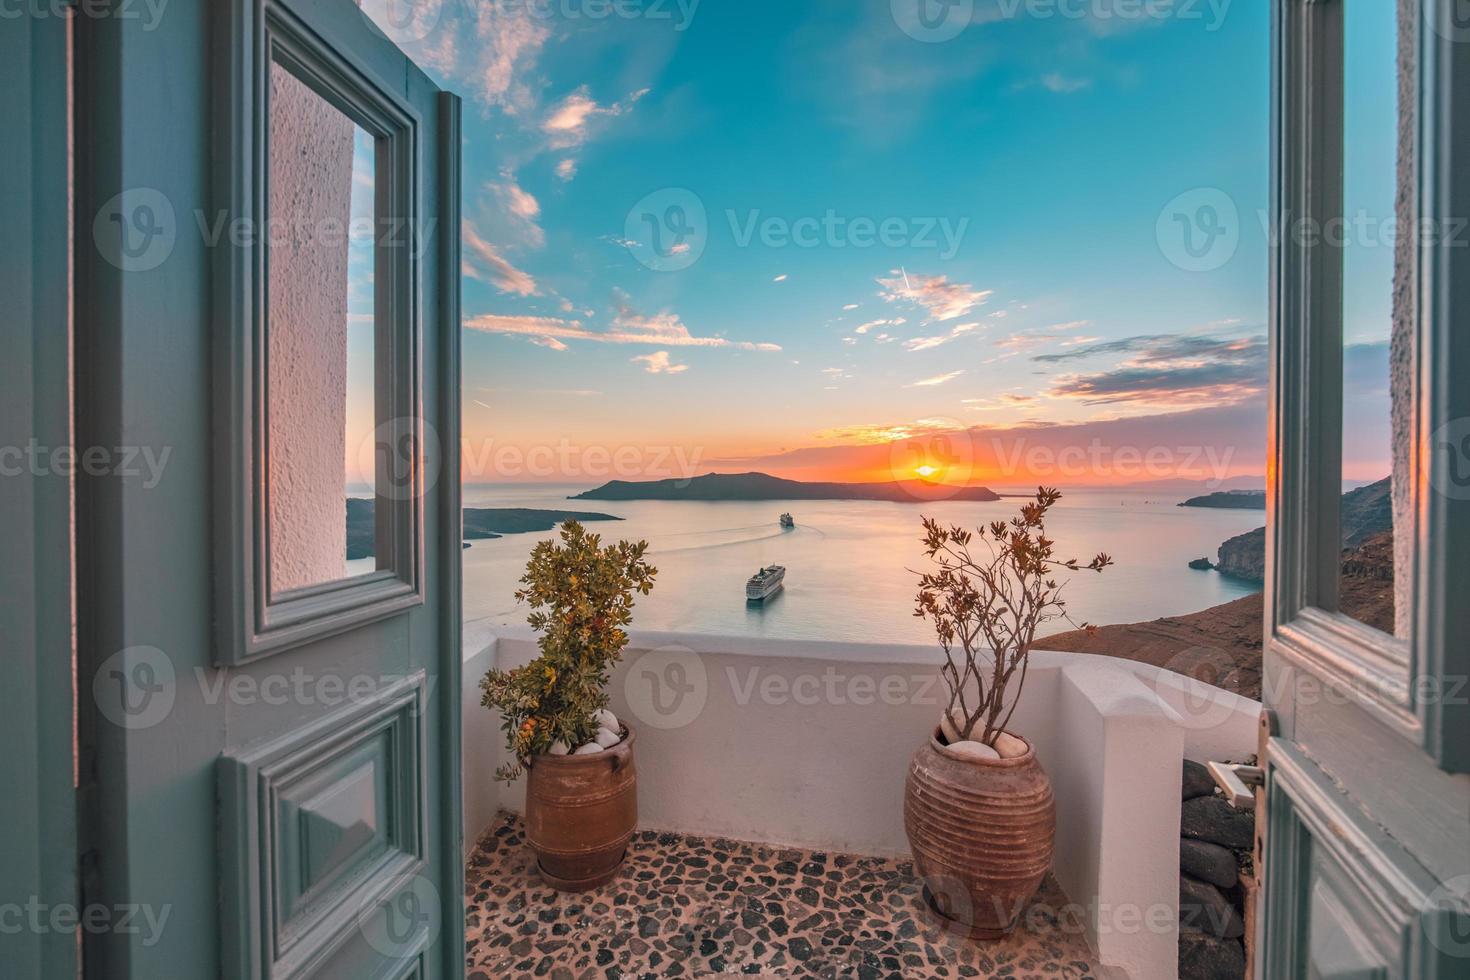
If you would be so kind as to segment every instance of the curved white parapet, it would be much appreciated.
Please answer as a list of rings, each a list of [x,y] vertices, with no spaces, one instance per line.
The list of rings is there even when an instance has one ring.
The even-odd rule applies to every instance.
[[[612,679],[610,708],[638,728],[639,812],[642,827],[882,856],[907,855],[901,805],[908,760],[939,718],[944,698],[935,649],[909,646],[776,640],[684,634],[636,633]],[[1174,976],[1176,965],[1181,759],[1241,760],[1255,751],[1260,704],[1156,667],[1110,657],[1040,651],[1033,653],[1022,700],[1009,727],[1031,739],[1053,783],[1058,813],[1055,876],[1075,905],[1057,912],[1061,921],[1085,929],[1102,963],[1135,978]],[[500,807],[520,811],[524,787],[492,784],[492,773],[505,759],[497,718],[478,705],[478,679],[492,663],[505,669],[536,656],[534,633],[504,628],[466,660],[464,765],[467,846]]]

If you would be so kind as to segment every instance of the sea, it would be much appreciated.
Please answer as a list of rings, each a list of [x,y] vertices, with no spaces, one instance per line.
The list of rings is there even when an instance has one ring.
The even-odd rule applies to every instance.
[[[622,518],[587,525],[606,540],[646,540],[658,573],[651,595],[636,600],[632,629],[795,639],[933,644],[932,624],[913,616],[918,573],[928,567],[922,549],[921,515],[975,528],[1016,514],[1027,492],[1024,488],[992,488],[1005,497],[995,502],[758,501],[609,501],[568,499],[590,486],[465,485],[464,507],[589,511]],[[1117,563],[1102,573],[1063,573],[1068,614],[1076,623],[1123,624],[1200,611],[1258,591],[1258,587],[1187,566],[1192,559],[1214,557],[1221,541],[1264,524],[1265,512],[1179,507],[1180,493],[1123,489],[1064,489],[1046,528],[1061,556],[1086,561],[1102,550]],[[532,547],[555,531],[476,540],[462,552],[466,628],[523,623],[529,610],[513,597]],[[786,566],[785,587],[760,606],[746,603],[745,583],[760,567],[773,564]],[[783,530],[778,517],[789,510],[796,527]],[[1061,621],[1049,625],[1043,635],[1073,628]]]

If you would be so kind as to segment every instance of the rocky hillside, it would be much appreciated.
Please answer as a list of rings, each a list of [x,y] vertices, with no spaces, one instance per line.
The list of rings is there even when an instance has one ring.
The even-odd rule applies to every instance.
[[[1113,656],[1164,667],[1259,701],[1261,694],[1261,681],[1264,608],[1262,595],[1258,593],[1199,612],[1142,623],[1102,626],[1092,631],[1078,630],[1037,640],[1036,649],[1081,652]],[[1390,635],[1395,630],[1395,600],[1393,580],[1393,537],[1391,532],[1374,535],[1355,548],[1344,549],[1339,594],[1341,610],[1354,619]]]
[[[1265,528],[1261,527],[1229,539],[1219,546],[1216,569],[1222,574],[1254,582],[1263,583],[1265,574]]]
[[[1342,545],[1347,549],[1354,549],[1377,536],[1392,531],[1391,479],[1387,479],[1353,490],[1343,496],[1341,508]],[[1254,582],[1263,582],[1265,571],[1265,527],[1231,538],[1220,545],[1216,568],[1223,574]]]
[[[1197,507],[1206,508],[1266,510],[1266,496],[1263,490],[1232,490],[1217,492],[1191,498],[1179,504],[1180,507]]]

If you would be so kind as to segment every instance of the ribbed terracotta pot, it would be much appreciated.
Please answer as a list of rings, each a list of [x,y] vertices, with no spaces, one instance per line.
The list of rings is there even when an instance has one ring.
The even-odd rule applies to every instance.
[[[637,822],[636,770],[634,762],[634,732],[625,723],[623,740],[605,751],[591,755],[535,756],[529,766],[526,787],[525,823],[528,842],[537,855],[539,872],[549,885],[563,891],[585,891],[602,885],[615,875],[623,861]]]
[[[975,760],[951,754],[938,728],[914,754],[906,783],[904,815],[916,873],[923,879],[925,899],[933,910],[976,939],[994,939],[1009,935],[1050,869],[1055,839],[1055,804],[1051,785],[1028,740],[1026,754],[1013,759]]]

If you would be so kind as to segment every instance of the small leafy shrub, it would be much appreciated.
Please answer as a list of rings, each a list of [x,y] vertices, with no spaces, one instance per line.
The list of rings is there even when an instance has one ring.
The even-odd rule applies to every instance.
[[[508,746],[517,761],[497,769],[496,778],[508,782],[518,777],[532,757],[546,752],[559,740],[572,748],[590,741],[598,730],[593,715],[608,703],[605,685],[629,638],[625,630],[631,619],[635,594],[649,595],[658,570],[644,561],[647,541],[602,546],[599,534],[589,534],[581,524],[570,519],[560,527],[560,542],[551,539],[535,545],[515,598],[530,604],[529,625],[541,632],[538,657],[525,666],[506,671],[491,669],[481,681],[482,705],[501,712]]]
[[[924,517],[925,553],[938,570],[921,574],[914,616],[932,620],[947,662],[941,670],[950,696],[945,710],[963,739],[992,745],[1008,724],[1023,690],[1031,647],[1040,626],[1058,618],[1067,619],[1063,588],[1054,575],[1060,570],[1101,572],[1114,561],[1102,552],[1087,564],[1054,558],[1054,541],[1046,536],[1045,524],[1048,511],[1062,496],[1058,490],[1042,487],[1010,522],[998,521],[974,532]],[[971,543],[985,545],[984,554],[972,554]]]

